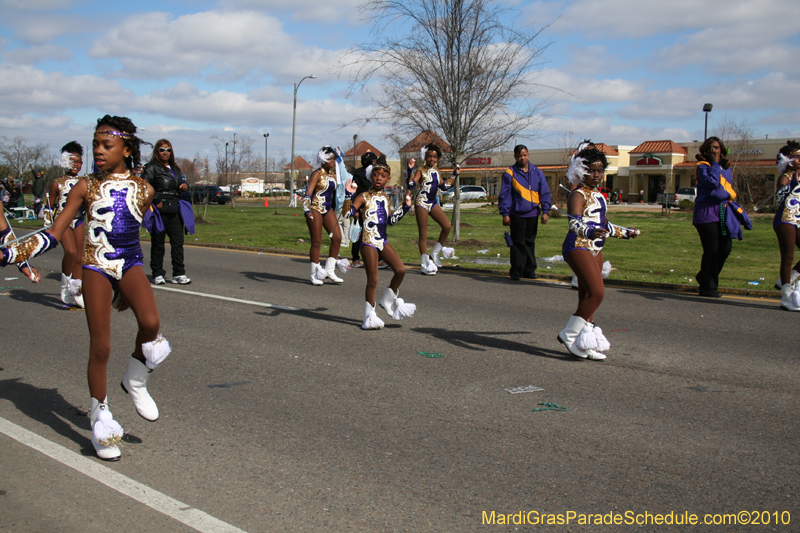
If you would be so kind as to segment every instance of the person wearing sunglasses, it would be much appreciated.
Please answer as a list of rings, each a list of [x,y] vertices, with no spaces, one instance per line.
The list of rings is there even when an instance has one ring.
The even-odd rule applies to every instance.
[[[155,193],[152,206],[157,209],[163,224],[163,231],[153,230],[151,234],[151,251],[150,266],[155,286],[165,284],[163,261],[165,253],[165,237],[169,237],[171,249],[172,270],[173,274],[172,283],[184,285],[192,282],[185,274],[184,257],[183,250],[185,223],[182,217],[180,201],[182,192],[188,188],[175,161],[173,147],[167,139],[160,139],[155,145],[152,158],[142,170],[142,177],[153,186]]]

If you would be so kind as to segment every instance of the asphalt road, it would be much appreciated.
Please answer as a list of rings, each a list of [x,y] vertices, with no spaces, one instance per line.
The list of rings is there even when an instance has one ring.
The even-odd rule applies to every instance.
[[[126,368],[137,327],[132,312],[114,314],[109,379],[109,406],[130,437],[117,464],[96,460],[89,440],[88,393],[85,376],[89,337],[83,312],[63,309],[58,298],[61,253],[57,251],[35,260],[45,278],[38,286],[21,279],[3,281],[0,300],[0,531],[193,531],[179,516],[197,510],[243,531],[577,531],[680,530],[684,528],[634,524],[648,513],[673,515],[767,511],[769,526],[718,525],[690,528],[701,531],[798,531],[798,387],[800,380],[796,332],[799,316],[779,309],[777,302],[731,297],[714,300],[654,291],[609,288],[596,320],[612,344],[607,362],[573,360],[555,338],[576,306],[577,295],[564,284],[540,281],[511,282],[502,276],[444,272],[431,278],[409,269],[400,296],[419,307],[410,320],[388,323],[382,331],[362,331],[365,272],[354,268],[340,285],[311,286],[306,258],[187,247],[186,264],[193,283],[176,291],[155,289],[164,333],[175,351],[151,376],[149,388],[162,414],[155,424],[142,419],[116,384]],[[564,526],[498,525],[499,518],[536,520],[537,513],[576,513]],[[158,496],[131,497],[120,491],[118,479],[144,484]],[[578,525],[582,513],[635,522],[631,525]],[[59,451],[48,456],[15,436],[27,430]],[[503,389],[532,385],[545,389],[539,392],[512,394]],[[533,411],[541,401],[567,407],[567,411]],[[175,513],[163,512],[162,498],[177,500]],[[105,473],[119,474],[117,481],[99,482]],[[425,358],[418,351],[442,353],[442,358]],[[381,270],[381,291],[392,274]],[[18,276],[16,269],[5,268],[3,278]]]

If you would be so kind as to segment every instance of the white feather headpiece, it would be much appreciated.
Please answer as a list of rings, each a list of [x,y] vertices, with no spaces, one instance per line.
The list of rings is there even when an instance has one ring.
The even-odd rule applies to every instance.
[[[783,153],[779,153],[778,156],[777,168],[779,176],[783,175],[786,171],[789,166],[792,162],[792,158],[787,157]]]
[[[593,145],[592,141],[586,140],[580,144],[571,158],[570,166],[567,172],[567,176],[571,184],[576,185],[582,183],[589,172],[588,166],[586,164],[586,159],[577,156],[579,153],[586,148]]]
[[[371,164],[366,168],[365,172],[366,178],[371,181],[371,175],[374,167],[375,166]]]
[[[335,157],[335,155],[327,152],[323,149],[320,149],[316,157],[317,162],[317,166],[321,166],[324,162],[325,163],[329,162],[331,158]]]
[[[427,145],[424,145],[420,150],[420,159],[423,165],[424,165],[426,152],[427,152]]]
[[[586,159],[575,156],[572,157],[570,166],[567,172],[567,176],[571,185],[577,185],[582,183],[589,171],[589,170],[586,164]]]
[[[66,169],[72,169],[72,162],[71,158],[75,155],[67,151],[61,153],[60,167]]]
[[[316,158],[318,167],[321,167],[323,163],[328,163],[331,159],[336,157],[335,153],[329,153],[324,150],[329,147],[323,147],[323,149],[319,150]],[[337,185],[341,183],[341,178],[340,171],[338,163],[334,168],[335,168],[336,181]]]

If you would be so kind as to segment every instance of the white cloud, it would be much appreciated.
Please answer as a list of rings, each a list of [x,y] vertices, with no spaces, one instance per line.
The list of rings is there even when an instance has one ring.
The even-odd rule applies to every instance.
[[[0,116],[11,117],[18,117],[27,113],[48,114],[72,108],[91,108],[107,110],[123,110],[132,100],[133,92],[122,87],[118,82],[87,75],[83,75],[71,77],[59,72],[48,73],[32,67],[7,64],[0,64]]]
[[[38,14],[34,15],[26,14],[11,17],[10,23],[14,30],[14,37],[19,39],[26,43],[38,45],[47,43],[63,35],[77,33],[87,29],[93,29],[85,18],[63,15],[52,15]]]
[[[588,105],[604,102],[623,102],[642,98],[645,94],[649,82],[639,81],[631,81],[619,78],[613,79],[597,79],[587,76],[579,75],[575,76],[570,72],[560,69],[546,69],[535,75],[535,82],[564,91],[554,93],[550,100],[554,102],[563,101],[570,101]]]
[[[591,139],[596,142],[601,142],[612,145],[637,145],[646,140],[670,139],[677,141],[692,140],[691,133],[685,129],[672,127],[646,127],[634,125],[627,123],[614,123],[612,117],[606,116],[597,116],[585,119],[578,119],[571,117],[545,118],[542,125],[543,133],[549,133],[547,140],[552,144],[554,138],[561,136],[568,132],[572,132],[572,136],[577,139]]]
[[[2,53],[2,58],[10,63],[33,65],[46,60],[52,60],[65,62],[73,60],[73,54],[68,48],[60,47],[49,43],[39,46],[35,46],[28,48],[14,48]]]
[[[159,79],[174,77],[206,77],[229,80],[241,79],[252,73],[271,76],[284,83],[294,81],[310,73],[322,74],[331,66],[338,56],[337,52],[312,46],[302,46],[291,36],[285,33],[279,20],[256,12],[239,12],[209,11],[175,18],[166,13],[150,13],[133,15],[95,42],[90,53],[91,57],[117,59],[122,65],[121,75],[136,78]]]
[[[279,10],[290,11],[293,19],[298,21],[319,22],[330,22],[351,15],[352,11],[363,3],[363,0],[331,0],[324,2],[317,0],[224,0],[219,4],[225,8],[244,10],[264,10],[272,12]]]
[[[661,50],[658,54],[654,67],[680,68],[686,65],[702,65],[706,71],[725,74],[741,74],[775,69],[800,74],[800,65],[797,60],[800,55],[800,47],[789,45],[777,39],[779,32],[772,27],[768,28],[761,24],[754,24],[734,29],[729,28],[709,28],[682,39],[672,46]]]
[[[40,11],[62,9],[68,9],[71,5],[70,0],[2,0],[0,3],[0,8],[18,11]]]
[[[744,27],[753,24],[786,26],[793,23],[790,13],[793,4],[785,0],[763,0],[759,2],[748,0],[733,0],[721,4],[715,1],[675,0],[668,2],[643,2],[639,0],[575,0],[568,4],[552,27],[556,31],[566,33],[579,31],[587,36],[609,38],[639,38],[662,34],[701,30],[708,28]],[[555,7],[551,1],[532,4],[524,13],[529,21],[538,10],[552,15]]]

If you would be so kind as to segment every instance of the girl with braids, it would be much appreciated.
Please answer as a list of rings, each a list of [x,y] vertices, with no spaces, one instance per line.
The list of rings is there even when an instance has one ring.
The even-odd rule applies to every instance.
[[[119,443],[123,433],[121,427],[112,417],[107,401],[107,365],[110,355],[110,316],[112,305],[120,311],[132,308],[138,324],[138,331],[133,353],[121,384],[124,391],[130,394],[138,413],[147,420],[155,421],[160,413],[146,386],[150,372],[158,366],[171,351],[168,342],[159,334],[160,320],[153,291],[142,266],[143,255],[139,243],[139,228],[144,214],[153,201],[154,189],[144,180],[131,174],[131,170],[140,164],[140,144],[145,143],[136,136],[136,128],[129,118],[106,116],[98,120],[93,142],[94,161],[98,171],[73,186],[62,213],[50,229],[3,250],[3,264],[17,262],[55,247],[83,205],[87,215],[87,232],[83,263],[83,290],[90,340],[88,371],[92,441],[98,457],[103,460],[114,461],[120,458]]]
[[[778,153],[777,162],[779,177],[777,184],[778,207],[773,222],[773,227],[779,242],[781,259],[780,264],[780,278],[776,284],[781,289],[781,308],[793,311],[800,311],[800,283],[795,284],[800,274],[800,262],[793,266],[794,252],[795,246],[800,246],[800,143],[791,139]]]
[[[85,232],[84,221],[85,215],[82,205],[76,215],[66,228],[61,238],[64,254],[62,261],[61,292],[61,299],[64,304],[84,307],[82,292],[82,258],[84,250]],[[54,180],[49,191],[49,205],[52,211],[46,215],[46,224],[52,223],[64,210],[69,192],[83,178],[79,176],[83,163],[83,148],[79,143],[73,141],[62,147],[60,166],[65,169],[65,175]]]
[[[451,230],[451,226],[443,210],[437,203],[437,195],[439,190],[445,191],[451,187],[459,173],[460,168],[457,164],[453,175],[446,181],[441,177],[437,166],[441,156],[441,149],[436,145],[431,143],[421,148],[421,156],[425,163],[408,182],[408,190],[412,190],[418,185],[415,204],[415,214],[417,222],[419,235],[419,249],[421,256],[421,273],[427,275],[435,275],[442,264],[440,258],[447,238]],[[429,258],[427,248],[428,220],[430,216],[442,228]],[[449,254],[455,253],[452,249],[448,249]]]
[[[311,268],[310,277],[312,285],[323,285],[325,277],[337,284],[343,283],[343,279],[336,276],[335,271],[342,239],[341,231],[337,222],[336,205],[340,200],[337,190],[337,186],[344,196],[344,190],[341,185],[346,172],[339,167],[344,165],[337,156],[337,151],[329,146],[323,146],[317,154],[317,163],[320,167],[312,173],[308,181],[305,195],[303,199],[303,207],[310,235],[311,243],[310,254]],[[331,236],[330,252],[324,268],[320,265],[320,252],[323,227]]]
[[[371,182],[371,188],[354,199],[346,216],[352,217],[359,213],[363,222],[361,252],[367,276],[367,285],[365,293],[365,317],[361,329],[382,329],[385,323],[376,315],[376,291],[378,283],[378,263],[381,259],[390,266],[394,273],[390,284],[384,291],[380,304],[393,320],[401,320],[413,316],[416,309],[415,304],[406,304],[399,296],[399,287],[405,276],[405,267],[397,253],[389,243],[386,231],[387,226],[396,224],[409,211],[412,201],[412,193],[408,191],[403,205],[392,213],[391,208],[392,202],[384,189],[390,178],[391,171],[384,157],[380,157],[366,169],[366,176]],[[348,189],[348,194],[357,191],[353,183]]]
[[[594,325],[594,314],[604,299],[604,288],[602,272],[603,258],[602,251],[606,238],[610,236],[626,239],[634,238],[640,234],[639,230],[617,226],[609,222],[606,216],[607,208],[606,198],[597,190],[603,179],[605,169],[608,165],[605,154],[588,141],[581,144],[573,157],[567,175],[572,185],[580,185],[568,197],[569,231],[562,247],[562,253],[566,261],[578,278],[579,286],[579,301],[577,310],[556,338],[574,355],[580,358],[594,360],[604,360],[607,356],[602,353],[611,347],[600,329]]]

